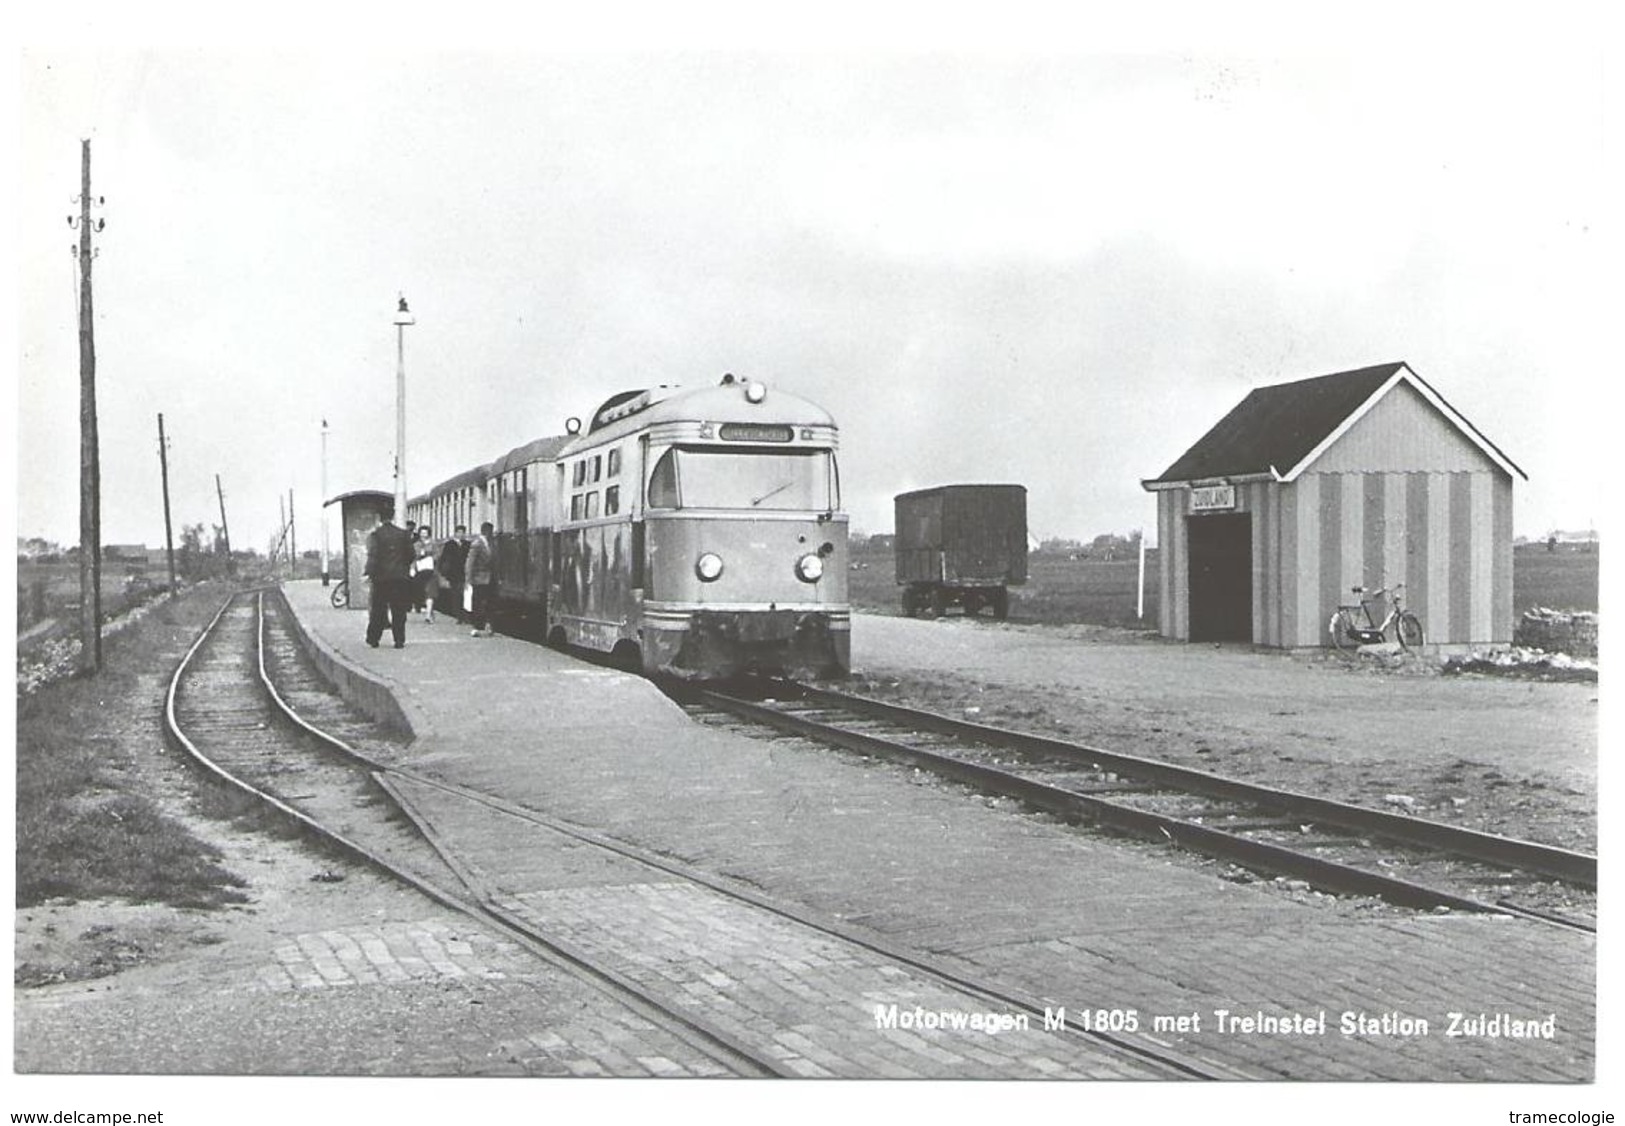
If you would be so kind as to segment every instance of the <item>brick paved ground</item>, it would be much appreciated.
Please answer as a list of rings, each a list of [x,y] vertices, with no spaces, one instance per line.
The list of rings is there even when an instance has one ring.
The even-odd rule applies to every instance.
[[[1168,1078],[1172,1073],[1130,1060],[1087,1039],[1042,1031],[1042,1021],[965,993],[872,951],[639,863],[434,788],[402,782],[395,788],[506,907],[557,941],[764,1055],[777,1059],[793,1074],[807,1077],[980,1078]],[[981,1035],[883,1026],[876,1010],[889,1014],[894,1005],[904,1025],[916,1008],[931,1013],[1005,1013],[1031,1027]]]
[[[14,1065],[18,1073],[368,1075],[713,1075],[725,1072],[703,1053],[524,950],[375,877],[357,872],[347,879],[339,908],[325,910],[322,930],[283,931],[285,924],[314,917],[306,910],[285,911],[275,902],[256,907],[264,938],[222,956],[207,947],[184,961],[160,961],[105,979],[29,990],[16,1007]],[[301,864],[295,845],[272,841],[265,846],[280,864]]]
[[[1182,1041],[1254,1075],[1316,1078],[1585,1080],[1593,1074],[1594,943],[1587,937],[1522,922],[1402,917],[1314,899],[1299,901],[1228,883],[1153,851],[1100,841],[916,775],[793,743],[756,741],[690,723],[646,683],[508,639],[475,640],[447,630],[402,652],[365,649],[354,617],[318,606],[319,587],[289,588],[296,609],[339,658],[391,680],[421,738],[406,757],[421,767],[770,890],[775,895],[1018,984],[1070,1008],[1135,1009],[1139,1015],[1201,1012],[1208,1019]],[[1497,1013],[1557,1016],[1555,1040],[1461,1039],[1442,1035],[1450,1011]],[[1334,1027],[1326,1036],[1220,1035],[1210,1027],[1214,1007],[1273,1015],[1326,1009]],[[1427,1018],[1431,1035],[1407,1040],[1345,1037],[1334,1030],[1344,1009]],[[624,927],[635,928],[643,916],[637,899],[622,899]],[[582,878],[576,887],[598,888],[610,903],[615,883]],[[536,909],[568,899],[524,901]]]

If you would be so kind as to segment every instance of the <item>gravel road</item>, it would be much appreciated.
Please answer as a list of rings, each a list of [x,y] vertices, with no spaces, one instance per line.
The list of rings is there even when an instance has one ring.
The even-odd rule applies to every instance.
[[[957,715],[974,708],[973,718],[1067,737],[1104,748],[1176,761],[1226,774],[1372,805],[1399,805],[1423,816],[1587,850],[1596,848],[1598,684],[1441,675],[1437,663],[1411,658],[1394,665],[1327,652],[1295,653],[1166,641],[1153,634],[1088,627],[1044,627],[951,617],[932,621],[862,614],[853,623],[854,688]]]

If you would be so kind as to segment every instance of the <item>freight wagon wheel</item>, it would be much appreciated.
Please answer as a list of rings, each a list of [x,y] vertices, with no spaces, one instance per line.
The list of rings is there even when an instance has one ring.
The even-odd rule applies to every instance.
[[[1396,625],[1397,636],[1401,646],[1407,649],[1415,649],[1421,647],[1423,643],[1423,630],[1419,619],[1414,615],[1408,612],[1399,614]]]
[[[966,594],[963,601],[963,610],[965,617],[978,616],[983,605],[980,593],[972,591]]]
[[[945,592],[940,589],[933,589],[930,594],[929,616],[936,618],[942,617],[946,611],[946,599]]]
[[[993,612],[996,619],[1001,620],[1007,619],[1009,606],[1009,595],[1006,589],[1001,588],[993,593]]]

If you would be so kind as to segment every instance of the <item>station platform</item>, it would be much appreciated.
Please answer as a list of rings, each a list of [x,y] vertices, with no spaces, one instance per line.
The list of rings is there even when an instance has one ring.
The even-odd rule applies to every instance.
[[[356,705],[409,734],[402,763],[723,877],[1066,1008],[1071,1017],[1132,1013],[1140,1032],[1247,1076],[1267,1079],[1540,1082],[1590,1082],[1595,1068],[1595,939],[1589,935],[1505,918],[1428,915],[1227,881],[1219,871],[1161,849],[1101,838],[903,768],[792,742],[756,739],[693,721],[649,682],[506,636],[476,638],[452,620],[411,621],[405,649],[365,645],[363,612],[332,609],[321,585],[308,581],[283,588],[312,653]],[[517,902],[563,903],[584,889],[626,883],[624,872],[593,873],[590,864],[538,863],[475,824],[459,831],[485,879]],[[670,888],[621,896],[626,934],[653,929]],[[877,999],[872,982],[830,967],[820,980],[837,994],[850,983],[854,1012],[870,1011]],[[728,918],[717,917],[718,941],[727,941]],[[1512,1020],[1535,1036],[1509,1036]]]

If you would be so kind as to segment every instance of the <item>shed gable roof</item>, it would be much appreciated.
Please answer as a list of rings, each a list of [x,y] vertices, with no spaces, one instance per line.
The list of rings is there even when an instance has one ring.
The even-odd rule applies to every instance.
[[[1219,477],[1265,476],[1280,481],[1293,481],[1337,439],[1366,414],[1377,401],[1402,380],[1412,386],[1466,438],[1509,474],[1528,476],[1403,362],[1394,362],[1255,389],[1158,477],[1142,483],[1148,490]]]

